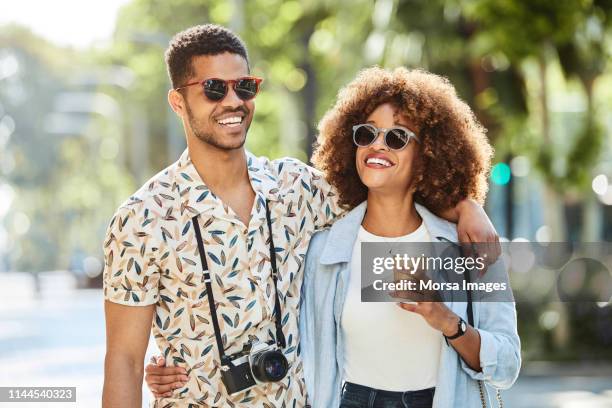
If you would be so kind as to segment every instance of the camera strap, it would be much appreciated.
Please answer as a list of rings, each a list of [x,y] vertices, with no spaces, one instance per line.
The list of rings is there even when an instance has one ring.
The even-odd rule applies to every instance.
[[[205,254],[204,247],[197,215],[192,218],[194,228],[204,275],[207,296],[216,340],[222,365],[226,363],[226,357],[223,345],[221,334],[211,282],[210,272]],[[278,274],[276,260],[276,254],[272,232],[272,224],[268,202],[266,199],[266,216],[270,239],[269,241],[270,259],[275,292],[275,305],[274,309],[276,332],[276,343],[280,348],[285,348],[285,338],[282,330],[281,317],[282,319],[280,301],[277,286]]]
[[[276,339],[277,345],[281,348],[285,348],[285,339],[281,324],[282,316],[280,301],[278,294],[277,282],[278,278],[278,272],[276,262],[276,252],[273,238],[271,220],[270,212],[268,204],[268,200],[266,200],[266,217],[268,226],[270,241],[269,239],[270,253],[270,260],[272,268],[273,281],[275,292],[275,308],[274,312],[276,317],[275,321],[276,329]]]
[[[217,344],[221,361],[223,363],[225,356],[224,349],[219,326],[214,299],[211,283],[211,279],[207,261],[204,250],[204,245],[202,240],[198,218],[198,216],[194,216],[192,219],[197,241],[199,254],[201,259],[205,282],[208,301]]]

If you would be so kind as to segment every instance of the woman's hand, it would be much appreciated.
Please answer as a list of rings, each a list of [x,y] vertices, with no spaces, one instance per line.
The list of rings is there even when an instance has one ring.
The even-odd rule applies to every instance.
[[[432,328],[441,332],[446,336],[451,336],[457,333],[459,317],[453,312],[442,302],[414,302],[412,303],[398,303],[398,306],[405,310],[420,314]]]
[[[165,397],[170,397],[175,389],[183,388],[188,380],[185,369],[181,367],[165,367],[165,359],[161,356],[152,357],[149,364],[145,368],[145,380],[149,389],[156,398]]]
[[[441,302],[417,302],[415,303],[400,303],[398,304],[402,309],[419,314],[425,319],[430,326],[436,330],[441,331],[444,336],[454,336],[458,331],[459,317]],[[477,372],[481,372],[480,359],[480,347],[481,341],[479,331],[468,325],[465,333],[461,336],[455,339],[447,339],[447,344],[450,344],[467,364],[471,368]]]

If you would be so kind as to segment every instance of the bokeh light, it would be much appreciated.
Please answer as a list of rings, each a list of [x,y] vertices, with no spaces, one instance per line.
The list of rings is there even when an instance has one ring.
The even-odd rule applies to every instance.
[[[491,178],[492,182],[498,185],[505,185],[509,183],[511,176],[511,170],[509,165],[505,163],[498,163],[493,166],[491,173]]]

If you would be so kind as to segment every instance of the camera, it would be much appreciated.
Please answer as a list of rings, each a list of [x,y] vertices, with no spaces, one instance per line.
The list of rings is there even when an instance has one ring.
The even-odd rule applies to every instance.
[[[260,383],[273,382],[277,382],[281,380],[286,376],[289,367],[287,359],[274,342],[268,343],[250,343],[245,346],[242,351],[225,357],[226,361],[222,362],[221,372],[222,380],[229,394],[233,394],[244,391]]]

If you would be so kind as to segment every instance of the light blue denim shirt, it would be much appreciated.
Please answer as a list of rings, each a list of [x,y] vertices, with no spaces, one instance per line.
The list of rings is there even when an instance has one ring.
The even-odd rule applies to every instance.
[[[350,274],[352,252],[366,209],[365,201],[351,211],[327,230],[316,233],[313,237],[306,257],[305,274],[302,290],[300,322],[301,350],[309,399],[314,408],[334,408],[339,406],[344,370],[344,340],[340,322]],[[491,406],[490,388],[508,389],[518,377],[521,361],[515,304],[511,302],[473,302],[474,325],[479,332],[481,340],[480,357],[481,371],[477,372],[469,368],[452,346],[444,343],[440,359],[433,407],[445,408],[458,407],[474,408],[482,406],[477,380],[484,380],[487,406]],[[457,242],[456,225],[434,215],[424,207],[417,204],[416,208],[433,240]],[[467,321],[467,302],[444,302],[450,309]],[[494,268],[504,268],[499,261],[488,268],[487,275]]]

